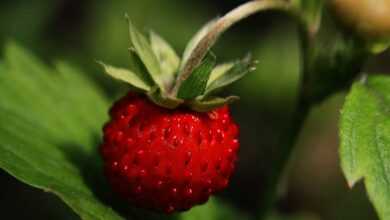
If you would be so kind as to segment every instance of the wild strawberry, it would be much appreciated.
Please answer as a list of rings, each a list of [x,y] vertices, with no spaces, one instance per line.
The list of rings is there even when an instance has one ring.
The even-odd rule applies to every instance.
[[[132,70],[122,69],[103,64],[106,71],[110,76],[127,82],[145,95],[130,93],[115,103],[110,111],[111,120],[104,127],[104,136],[100,151],[104,161],[105,173],[114,191],[127,200],[133,205],[167,213],[182,210],[186,210],[197,204],[206,202],[210,195],[222,190],[227,186],[234,169],[239,145],[238,136],[238,128],[231,118],[227,104],[237,97],[220,98],[211,96],[213,92],[239,79],[251,69],[251,63],[249,58],[215,67],[215,56],[210,52],[200,63],[193,66],[186,66],[187,55],[193,46],[188,45],[182,63],[174,51],[162,38],[152,33],[150,42],[132,26],[129,21],[131,42],[133,47],[130,51],[132,56]],[[182,77],[181,72],[184,67],[191,73],[188,77]],[[200,38],[198,33],[195,38]]]
[[[330,0],[329,2],[333,10],[337,16],[340,20],[351,28],[365,38],[384,38],[388,40],[390,36],[390,1],[386,0],[379,0],[375,1],[367,0],[363,0],[358,3],[354,0]]]
[[[155,210],[169,212],[188,209],[194,205],[206,202],[210,195],[223,189],[228,185],[229,179],[234,169],[238,144],[238,131],[237,126],[232,120],[227,106],[223,106],[206,113],[195,112],[187,109],[180,109],[170,110],[157,106],[144,97],[130,94],[115,103],[110,112],[111,120],[104,128],[104,142],[101,148],[101,153],[105,162],[105,172],[114,190],[135,205]]]

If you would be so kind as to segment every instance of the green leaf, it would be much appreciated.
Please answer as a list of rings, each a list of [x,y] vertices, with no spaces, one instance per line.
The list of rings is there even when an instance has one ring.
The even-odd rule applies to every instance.
[[[340,156],[342,169],[351,187],[359,180],[363,177],[369,197],[382,220],[386,220],[390,219],[390,124],[390,76],[379,75],[377,76],[371,76],[363,82],[359,82],[354,84],[351,91],[347,96],[346,101],[342,110],[340,128],[340,139],[341,143],[340,152]]]
[[[268,220],[319,220],[321,219],[317,216],[310,213],[299,213],[291,215],[284,215],[274,212],[276,213],[272,213],[265,219]]]
[[[55,69],[50,68],[40,62],[26,51],[15,45],[11,44],[6,47],[5,61],[0,63],[0,167],[19,180],[29,185],[57,195],[83,219],[88,220],[115,220],[124,219],[110,207],[103,202],[96,192],[103,189],[100,194],[110,190],[104,187],[104,181],[100,166],[101,162],[97,152],[97,143],[96,137],[100,136],[100,131],[103,124],[107,119],[108,102],[94,84],[87,80],[80,71],[64,63],[57,64]]]
[[[179,215],[179,220],[213,220],[250,220],[250,217],[240,212],[230,205],[224,202],[220,199],[215,198],[211,198],[206,204],[193,208],[187,212]]]
[[[242,60],[237,62],[229,69],[223,73],[218,77],[217,77],[209,83],[207,86],[205,94],[209,94],[218,89],[220,89],[240,79],[252,70],[254,70],[252,64],[250,55]]]
[[[198,112],[206,112],[221,106],[230,104],[233,102],[238,100],[240,98],[236,96],[230,96],[225,98],[216,97],[212,97],[200,100],[195,100],[188,103],[188,105],[190,108],[191,109]]]
[[[166,90],[166,86],[162,76],[161,68],[158,59],[154,53],[146,37],[142,35],[132,23],[128,17],[128,16],[125,17],[127,18],[129,25],[129,33],[132,45],[140,58],[144,64],[154,82],[159,86],[161,90],[165,91]]]
[[[196,67],[189,77],[185,80],[183,82],[179,89],[178,94],[178,98],[185,99],[192,99],[204,93],[204,91],[205,91],[210,74],[214,67],[216,63],[216,57],[210,52],[209,52],[198,67]]]
[[[193,37],[189,42],[186,47],[183,54],[180,67],[180,70],[182,70],[186,64],[191,54],[197,45],[201,40],[209,31],[215,24],[216,23],[218,19],[213,19],[205,24]]]
[[[125,82],[136,88],[146,91],[150,91],[150,86],[146,83],[140,78],[139,79],[138,75],[131,71],[126,69],[114,67],[110,65],[104,64],[103,62],[99,62],[104,68],[106,73],[112,77],[114,78]]]
[[[374,54],[379,54],[387,50],[390,46],[390,39],[388,38],[386,39],[378,39],[370,40],[368,43],[369,50]]]
[[[180,59],[172,47],[161,37],[155,33],[151,31],[150,36],[151,42],[151,46],[160,63],[162,73],[164,82],[168,84],[172,82],[178,70],[180,63]]]

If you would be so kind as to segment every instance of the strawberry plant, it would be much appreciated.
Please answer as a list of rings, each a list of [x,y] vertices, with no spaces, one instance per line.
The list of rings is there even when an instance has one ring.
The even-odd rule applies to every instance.
[[[64,62],[59,62],[49,66],[14,42],[6,44],[0,67],[0,168],[25,184],[56,195],[82,219],[90,220],[137,219],[267,219],[317,219],[308,215],[286,215],[278,212],[279,189],[299,134],[310,111],[329,97],[341,91],[348,91],[341,111],[339,127],[340,140],[339,149],[340,165],[348,185],[352,187],[359,181],[364,182],[368,196],[380,220],[390,220],[390,76],[365,72],[366,62],[373,59],[390,46],[389,1],[362,1],[358,4],[350,0],[254,0],[246,2],[219,18],[208,22],[190,40],[181,57],[166,40],[153,31],[146,35],[126,16],[128,23],[130,68],[117,67],[98,60],[104,73],[114,79],[115,83],[125,85],[127,89],[116,101],[106,97],[101,87],[83,74],[82,70]],[[269,165],[270,173],[262,186],[264,195],[242,195],[259,197],[256,213],[243,212],[215,195],[225,190],[234,176],[237,165],[240,137],[239,133],[240,121],[234,119],[230,111],[231,104],[241,108],[238,95],[220,95],[222,91],[262,65],[261,56],[258,62],[249,54],[233,61],[221,63],[213,48],[224,32],[242,20],[257,13],[268,10],[277,11],[295,22],[299,35],[300,69],[296,99],[291,119],[284,122],[286,128],[279,138],[278,149]]]

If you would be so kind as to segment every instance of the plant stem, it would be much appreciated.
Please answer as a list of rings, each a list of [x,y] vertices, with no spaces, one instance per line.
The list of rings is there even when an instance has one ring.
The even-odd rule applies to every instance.
[[[266,181],[264,190],[265,194],[261,200],[259,206],[259,210],[258,214],[257,219],[264,219],[272,208],[277,199],[278,188],[280,185],[285,170],[291,154],[293,150],[299,134],[302,129],[305,120],[308,114],[310,109],[310,105],[304,101],[303,95],[299,95],[298,102],[295,110],[293,116],[291,123],[284,131],[280,140],[280,150],[274,159],[272,164],[270,165],[271,167],[270,175]]]
[[[193,51],[183,69],[179,74],[176,83],[171,91],[171,95],[175,96],[183,81],[189,77],[196,66],[198,66],[201,61],[209,50],[216,42],[217,40],[225,31],[238,22],[260,11],[268,10],[273,9],[286,10],[290,8],[289,2],[285,0],[253,0],[239,6],[228,13],[217,21],[207,34],[202,38]]]
[[[297,100],[290,124],[284,131],[280,140],[281,140],[279,145],[281,152],[276,157],[273,164],[271,164],[271,175],[267,180],[264,192],[266,193],[261,201],[260,201],[257,219],[264,219],[272,208],[277,199],[278,188],[281,182],[285,170],[289,161],[290,157],[303,126],[313,104],[307,97],[306,87],[309,68],[308,67],[308,52],[317,33],[310,31],[308,26],[302,22],[299,25],[300,47],[302,56],[301,71],[298,88],[299,88]]]

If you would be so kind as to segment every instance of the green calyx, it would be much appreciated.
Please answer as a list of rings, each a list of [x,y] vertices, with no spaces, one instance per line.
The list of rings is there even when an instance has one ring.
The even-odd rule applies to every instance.
[[[215,92],[238,80],[248,73],[254,70],[254,63],[249,55],[243,59],[233,62],[217,65],[216,62],[216,57],[210,50],[199,64],[194,67],[190,75],[185,80],[178,80],[182,70],[188,61],[188,57],[202,38],[206,35],[208,31],[214,23],[213,21],[208,23],[195,35],[186,48],[182,59],[178,56],[174,50],[165,40],[152,31],[148,40],[132,23],[126,15],[129,25],[129,31],[131,46],[129,50],[131,61],[131,69],[119,68],[99,62],[103,67],[106,73],[116,79],[128,83],[134,89],[142,93],[146,94],[151,101],[160,106],[170,109],[174,109],[180,106],[186,106],[193,110],[201,112],[205,112],[230,103],[238,98],[237,96],[219,97],[215,96]],[[177,91],[173,89],[176,85]]]

